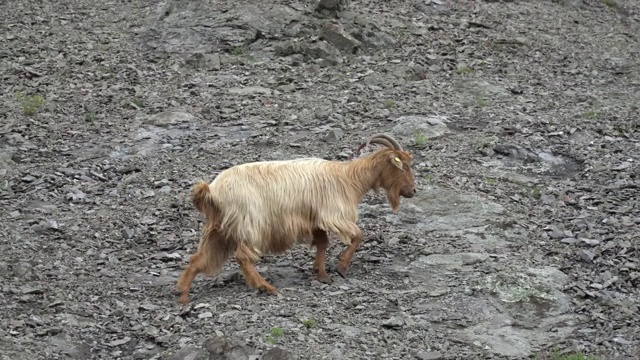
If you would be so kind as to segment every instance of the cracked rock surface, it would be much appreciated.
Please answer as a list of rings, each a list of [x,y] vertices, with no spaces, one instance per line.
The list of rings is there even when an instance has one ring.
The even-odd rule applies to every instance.
[[[640,5],[631,0],[534,1],[404,0],[314,1],[185,0],[109,2],[82,0],[64,2],[15,0],[0,4],[0,313],[0,359],[462,359],[522,359],[558,350],[585,353],[604,359],[638,359],[640,333],[640,109]],[[416,198],[403,200],[400,213],[392,214],[383,195],[368,194],[360,206],[359,224],[366,235],[345,280],[333,274],[330,286],[316,281],[311,270],[313,250],[302,246],[258,262],[259,272],[283,292],[282,300],[252,292],[231,260],[219,275],[195,279],[189,305],[179,306],[173,287],[196,246],[203,219],[188,200],[191,187],[200,178],[210,181],[222,170],[243,162],[311,156],[347,161],[367,135],[383,131],[393,134],[415,157]],[[342,246],[332,240],[327,267],[332,270]]]

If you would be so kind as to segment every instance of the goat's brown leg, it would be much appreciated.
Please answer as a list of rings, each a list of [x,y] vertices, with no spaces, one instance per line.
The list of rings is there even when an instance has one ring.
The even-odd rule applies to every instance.
[[[252,256],[246,247],[246,245],[241,245],[236,252],[236,260],[240,267],[247,284],[252,288],[265,292],[271,295],[278,295],[277,289],[266,281],[258,272],[254,265],[256,261],[255,256]]]
[[[202,253],[199,251],[190,257],[189,263],[183,272],[177,283],[177,287],[181,294],[178,301],[183,304],[185,304],[188,302],[189,292],[192,283],[195,278],[199,273],[204,271],[205,267],[205,259]]]
[[[338,257],[339,261],[336,267],[336,271],[342,278],[346,278],[347,271],[353,256],[359,245],[362,240],[362,235],[361,233],[357,236],[353,237],[350,245],[345,249],[341,253]]]
[[[328,235],[326,231],[322,230],[314,230],[313,234],[313,238],[312,245],[316,247],[316,253],[313,268],[314,273],[316,274],[316,278],[319,282],[327,284],[331,284],[331,277],[327,274],[325,265],[326,257],[326,253],[329,243]]]

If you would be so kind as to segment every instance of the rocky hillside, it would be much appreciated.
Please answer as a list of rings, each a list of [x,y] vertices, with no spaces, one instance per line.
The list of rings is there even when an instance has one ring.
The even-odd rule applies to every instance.
[[[562,359],[575,352],[599,359],[637,359],[640,355],[640,258],[640,110],[640,2],[628,0],[531,0],[527,1],[435,0],[360,0],[340,1],[294,0],[38,1],[14,0],[0,3],[0,277],[0,359],[524,359]],[[311,268],[314,250],[301,245],[283,255],[264,256],[257,270],[283,293],[282,299],[255,293],[246,285],[233,260],[216,277],[197,277],[188,306],[178,305],[175,283],[197,244],[203,217],[190,205],[189,190],[197,179],[211,180],[222,170],[242,162],[312,156],[347,161],[366,136],[383,131],[394,135],[414,156],[418,196],[403,201],[400,213],[393,215],[383,195],[368,194],[361,206],[359,223],[366,235],[345,280],[333,272],[330,286],[315,281]],[[332,269],[343,246],[332,240],[327,268]]]

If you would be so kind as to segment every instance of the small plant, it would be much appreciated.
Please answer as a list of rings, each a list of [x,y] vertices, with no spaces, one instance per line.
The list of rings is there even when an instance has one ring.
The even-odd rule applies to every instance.
[[[535,199],[540,199],[542,195],[542,191],[541,188],[537,187],[534,187],[531,192],[531,196]]]
[[[271,336],[276,337],[281,337],[283,334],[283,332],[282,328],[278,327],[274,327],[270,329]]]
[[[485,182],[488,184],[493,185],[497,184],[497,180],[495,178],[491,178],[487,177],[486,179],[485,177]]]
[[[614,0],[602,0],[602,3],[606,6],[612,8],[617,8],[619,6],[617,2]]]
[[[139,99],[137,98],[133,100],[133,104],[137,107],[139,108],[143,108],[144,107],[144,103],[143,103],[142,99]]]
[[[416,130],[414,131],[415,137],[414,142],[416,147],[422,148],[426,146],[427,138],[427,137],[423,135],[420,131]]]
[[[265,335],[264,341],[270,343],[270,344],[274,344],[277,342],[277,338],[281,337],[283,335],[283,331],[282,328],[277,327],[273,327],[272,329],[271,327],[270,334],[266,336]]]
[[[466,65],[462,65],[457,68],[457,72],[460,74],[464,74],[471,73],[473,71],[470,67]]]
[[[595,110],[591,110],[586,112],[582,115],[587,119],[591,119],[590,120],[596,119],[598,118],[598,114]]]
[[[486,99],[483,97],[479,97],[478,100],[478,106],[482,107],[486,106]]]
[[[23,113],[30,116],[35,114],[40,107],[45,103],[45,99],[39,95],[29,96],[25,96],[18,92],[17,97],[20,102],[23,109]]]
[[[384,104],[385,108],[389,109],[394,105],[394,101],[390,99],[386,99],[384,102]]]
[[[85,121],[88,122],[94,122],[96,118],[96,117],[95,113],[91,112],[87,112],[86,114],[85,112]]]
[[[246,51],[246,46],[236,46],[232,51],[233,54],[237,56],[243,55]]]
[[[316,323],[317,322],[313,319],[312,318],[301,321],[306,328],[311,328],[315,327]]]

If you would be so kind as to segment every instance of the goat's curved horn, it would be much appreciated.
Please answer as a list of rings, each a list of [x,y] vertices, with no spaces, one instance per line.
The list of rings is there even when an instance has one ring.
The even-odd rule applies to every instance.
[[[399,142],[391,136],[387,134],[382,133],[378,133],[371,136],[367,138],[366,142],[364,143],[358,148],[357,153],[361,152],[361,149],[370,144],[375,143],[381,144],[394,149],[402,151],[403,149]]]
[[[381,133],[379,134],[375,134],[368,137],[366,143],[365,141],[366,146],[370,144],[376,144],[374,143],[386,145],[391,148],[398,150],[402,150],[402,147],[399,142],[390,135],[384,134],[385,133]],[[386,140],[386,142],[382,142],[385,140]]]

